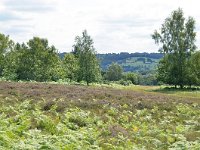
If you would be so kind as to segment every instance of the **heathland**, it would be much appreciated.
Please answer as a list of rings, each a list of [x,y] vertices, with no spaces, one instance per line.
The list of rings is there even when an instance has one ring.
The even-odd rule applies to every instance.
[[[34,37],[25,43],[16,43],[8,37],[9,35],[0,34],[0,149],[7,150],[13,149],[16,150],[33,150],[37,149],[56,150],[85,150],[92,149],[113,150],[136,150],[145,149],[149,150],[153,149],[196,150],[200,150],[200,93],[199,89],[200,83],[200,53],[195,44],[196,39],[195,24],[196,21],[191,17],[185,18],[182,9],[178,8],[167,17],[159,30],[155,30],[151,36],[160,47],[159,54],[157,53],[155,58],[150,54],[145,53],[141,54],[137,53],[133,54],[124,53],[116,54],[106,54],[98,55],[94,47],[93,40],[85,29],[80,36],[76,36],[72,51],[68,53],[61,59],[55,46],[48,43],[48,39],[38,37]],[[145,85],[157,85],[155,86],[143,86]]]
[[[174,90],[167,88],[156,86],[138,86],[104,85],[96,84],[91,86],[81,85],[70,85],[54,83],[14,82],[10,82],[0,81],[0,149],[50,149],[54,150],[63,149],[151,149],[200,149],[200,93],[197,89],[191,90]]]

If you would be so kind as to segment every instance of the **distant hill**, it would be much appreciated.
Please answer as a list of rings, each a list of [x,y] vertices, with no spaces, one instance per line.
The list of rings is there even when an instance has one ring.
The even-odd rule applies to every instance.
[[[101,54],[97,54],[97,58],[99,59],[101,66],[102,70],[106,70],[111,63],[114,62],[120,64],[123,68],[125,72],[131,71],[132,72],[143,72],[156,70],[155,69],[159,61],[163,56],[163,54],[159,53],[132,53],[122,52],[120,53],[113,53]],[[66,53],[59,53],[60,57],[63,58],[65,54]]]

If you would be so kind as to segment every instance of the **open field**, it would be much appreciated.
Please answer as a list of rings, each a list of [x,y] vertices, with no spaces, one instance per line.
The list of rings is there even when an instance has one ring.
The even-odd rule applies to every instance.
[[[113,85],[115,86],[94,85],[92,86],[70,85],[39,83],[27,83],[5,82],[0,82],[0,149],[50,149],[54,150],[61,149],[107,149],[200,149],[200,91],[176,91],[164,90],[160,87],[140,86],[126,86],[128,87]]]

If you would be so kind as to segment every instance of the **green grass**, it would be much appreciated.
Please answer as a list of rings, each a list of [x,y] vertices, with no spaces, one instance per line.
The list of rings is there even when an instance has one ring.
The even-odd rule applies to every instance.
[[[153,93],[155,94],[160,93],[168,95],[183,97],[192,98],[200,98],[200,90],[196,89],[197,90],[193,89],[176,89],[166,86],[149,86],[137,85],[133,85],[125,86],[117,84],[112,84],[108,85],[102,85],[104,86],[111,87],[119,89],[123,89],[137,91],[144,92]]]
[[[182,89],[184,90],[178,89],[170,89],[160,88],[162,89],[158,89],[152,90],[155,92],[168,94],[181,97],[196,98],[200,98],[200,90]]]

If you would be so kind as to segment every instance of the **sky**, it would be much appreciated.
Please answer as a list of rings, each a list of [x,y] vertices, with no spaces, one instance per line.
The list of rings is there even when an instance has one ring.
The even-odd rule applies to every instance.
[[[71,51],[75,41],[75,36],[81,36],[82,31],[86,29],[93,40],[95,49],[99,53],[112,53],[127,52],[131,53],[138,52],[157,52],[159,48],[152,39],[151,36],[155,29],[160,29],[161,25],[167,17],[169,17],[172,11],[178,9],[179,7],[183,9],[185,17],[192,16],[196,21],[196,26],[197,38],[196,45],[200,48],[200,21],[199,0],[0,0],[0,32],[6,35],[10,35],[10,38],[19,43],[26,42],[35,36],[48,39],[50,45],[54,45],[58,50],[60,52],[67,52]]]

